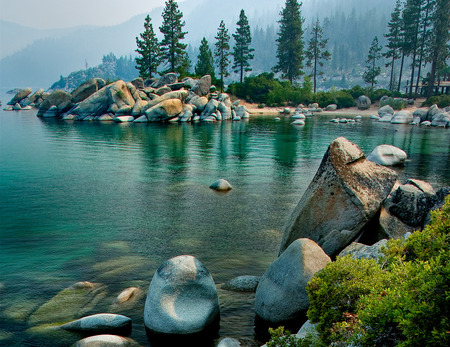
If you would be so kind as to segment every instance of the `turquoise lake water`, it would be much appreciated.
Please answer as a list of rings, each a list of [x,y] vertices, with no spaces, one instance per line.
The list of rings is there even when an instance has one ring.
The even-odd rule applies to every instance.
[[[270,117],[253,117],[249,121],[206,124],[105,124],[90,122],[70,122],[38,119],[35,111],[0,112],[0,345],[35,346],[40,345],[67,346],[80,339],[78,335],[43,329],[32,329],[29,318],[35,310],[62,290],[79,281],[89,281],[106,285],[107,293],[89,313],[106,312],[122,289],[134,286],[146,291],[154,272],[164,261],[176,255],[191,254],[207,266],[218,286],[238,275],[261,275],[277,255],[285,223],[313,177],[328,146],[336,138],[343,135],[358,145],[367,154],[378,144],[392,144],[406,151],[408,160],[405,166],[397,170],[402,178],[418,178],[428,181],[436,188],[450,184],[450,130],[378,123],[365,119],[358,124],[330,124],[330,117],[320,115],[307,119],[304,127],[291,126],[289,117],[277,123]],[[245,339],[249,345],[254,343],[253,295],[230,293],[219,289],[221,308],[221,328],[218,335]],[[142,319],[144,303],[143,299],[133,307],[122,312],[133,319],[132,337],[144,346],[149,346]],[[234,187],[228,194],[219,194],[208,188],[218,178],[226,178]]]

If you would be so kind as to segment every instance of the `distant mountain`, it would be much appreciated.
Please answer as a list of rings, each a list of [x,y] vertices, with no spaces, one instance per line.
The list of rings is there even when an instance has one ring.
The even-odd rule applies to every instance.
[[[144,18],[147,14],[143,13],[119,25],[107,27],[87,27],[47,31],[35,30],[2,21],[0,33],[1,50],[4,57],[0,62],[0,87],[48,87],[54,82],[74,71],[100,64],[103,56],[111,52],[117,57],[135,55],[136,44],[135,39],[143,29]],[[252,30],[272,26],[272,34],[266,37],[274,38],[273,33],[276,29],[280,11],[286,0],[260,0],[256,3],[252,0],[187,0],[179,3],[180,8],[184,15],[186,35],[186,42],[191,45],[190,52],[195,52],[203,36],[213,45],[218,26],[222,19],[232,35],[241,9],[245,9]],[[376,2],[369,0],[303,0],[302,15],[306,18],[305,27],[317,16],[321,18],[343,12],[348,15],[353,11],[358,18],[373,10],[381,19],[390,13],[394,5],[395,0],[380,0]],[[162,22],[160,6],[149,13],[156,33],[161,38],[158,28]],[[257,65],[261,68],[265,68],[271,64],[260,60]],[[265,47],[272,51],[276,49],[274,41]],[[275,51],[264,53],[273,59]],[[366,25],[371,28],[373,22]]]

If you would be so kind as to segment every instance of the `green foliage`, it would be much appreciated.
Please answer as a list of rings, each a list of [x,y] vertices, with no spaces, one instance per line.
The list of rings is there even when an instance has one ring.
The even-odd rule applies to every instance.
[[[307,289],[310,300],[308,316],[312,323],[318,323],[317,330],[323,343],[336,345],[352,343],[359,346],[445,346],[450,344],[450,324],[448,314],[450,310],[450,236],[450,196],[447,196],[444,206],[440,210],[432,212],[432,222],[422,232],[416,231],[406,240],[390,240],[378,263],[373,260],[355,260],[348,256],[339,259],[335,262],[329,264],[308,283]]]
[[[304,32],[302,27],[304,20],[301,15],[301,4],[299,4],[297,0],[286,0],[285,6],[281,12],[281,18],[279,21],[280,27],[277,40],[277,54],[278,64],[272,69],[276,72],[282,72],[282,78],[288,79],[291,83],[302,75],[303,75],[303,51],[304,47],[303,36]]]
[[[144,79],[153,77],[153,73],[157,73],[157,69],[161,61],[160,54],[159,44],[153,29],[151,22],[151,19],[148,14],[145,19],[144,27],[145,31],[140,34],[140,39],[136,36],[136,43],[138,48],[136,50],[139,56],[136,59],[136,67],[139,71],[140,76]]]
[[[234,71],[240,73],[240,82],[243,83],[243,76],[244,72],[251,71],[249,60],[253,59],[253,53],[254,49],[249,47],[252,41],[249,23],[247,18],[243,9],[242,9],[240,13],[239,19],[236,25],[236,33],[232,35],[235,41],[235,45],[233,48],[233,57],[234,63],[232,67]]]
[[[159,28],[164,37],[160,44],[161,54],[162,59],[168,67],[164,72],[177,72],[181,75],[185,75],[189,69],[190,63],[189,59],[185,50],[187,46],[181,42],[187,33],[183,31],[184,21],[182,21],[183,13],[179,10],[178,5],[174,0],[167,0],[162,14],[163,20],[162,24]]]
[[[283,325],[275,329],[269,328],[269,332],[271,337],[270,341],[267,342],[266,346],[269,347],[326,347],[322,342],[315,337],[308,333],[305,338],[299,339],[288,330],[284,330]]]
[[[394,110],[401,110],[406,107],[406,103],[403,99],[395,98],[387,98],[389,99],[380,102],[380,107],[387,105],[391,106]]]
[[[442,95],[438,96],[433,96],[429,98],[424,102],[423,102],[422,106],[430,106],[434,104],[436,104],[438,107],[443,108],[449,106],[450,106],[450,95]]]
[[[212,53],[208,43],[205,37],[203,37],[199,50],[198,60],[195,69],[195,73],[200,76],[209,75],[214,79],[215,75],[214,74],[214,63]]]
[[[310,302],[310,307],[307,314],[312,323],[318,323],[317,330],[323,342],[328,344],[334,342],[340,341],[346,337],[342,335],[342,329],[336,329],[336,324],[348,323],[349,316],[353,318],[357,311],[357,303],[361,296],[366,295],[372,292],[377,292],[381,291],[385,284],[385,275],[381,268],[377,266],[375,261],[366,259],[356,260],[349,256],[339,258],[334,262],[329,264],[316,275],[308,284],[306,288]]]

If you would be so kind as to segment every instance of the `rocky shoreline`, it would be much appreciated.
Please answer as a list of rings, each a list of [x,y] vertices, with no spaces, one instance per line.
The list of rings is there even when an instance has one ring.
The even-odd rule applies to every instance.
[[[58,89],[47,94],[42,88],[32,93],[31,88],[14,90],[15,94],[3,110],[9,111],[30,110],[34,107],[38,109],[37,117],[82,121],[148,122],[213,122],[225,120],[239,121],[253,115],[269,115],[292,116],[297,125],[304,125],[303,119],[315,114],[336,115],[331,121],[335,123],[348,123],[367,116],[376,121],[394,124],[405,124],[427,126],[450,127],[450,106],[440,110],[435,104],[429,108],[421,107],[412,100],[394,99],[385,96],[381,98],[380,103],[373,104],[367,96],[363,95],[356,99],[357,107],[348,109],[337,109],[337,105],[332,104],[323,109],[318,104],[300,105],[296,108],[262,107],[233,99],[226,93],[219,93],[211,83],[211,76],[206,75],[199,79],[187,78],[179,81],[175,73],[169,73],[158,79],[151,79],[144,81],[141,77],[126,83],[120,80],[107,84],[102,78],[93,78],[80,85],[70,93]],[[399,111],[395,111],[388,102],[402,102],[406,107]]]
[[[96,346],[102,343],[111,346],[138,346],[145,341],[139,343],[127,337],[131,331],[132,321],[125,313],[131,310],[140,310],[139,315],[143,316],[146,331],[152,346],[165,346],[179,343],[212,346],[216,340],[216,346],[245,346],[239,336],[217,340],[221,310],[226,309],[227,303],[220,302],[219,291],[231,291],[255,296],[254,306],[256,331],[263,330],[268,326],[286,325],[298,329],[304,323],[309,302],[305,287],[314,275],[337,257],[349,254],[356,258],[378,258],[382,247],[388,239],[407,238],[413,230],[422,230],[429,222],[430,211],[443,205],[444,199],[450,192],[450,186],[435,191],[427,182],[411,179],[399,183],[397,173],[387,166],[378,164],[387,160],[388,165],[401,165],[405,157],[398,148],[376,148],[367,158],[357,145],[340,136],[331,143],[314,178],[295,209],[285,229],[279,255],[261,277],[251,276],[239,276],[222,285],[217,285],[204,263],[189,255],[180,255],[168,260],[157,268],[146,293],[145,288],[131,287],[123,289],[111,304],[109,312],[96,312],[97,304],[106,298],[107,284],[87,282],[79,282],[61,291],[47,302],[32,311],[26,319],[31,331],[38,331],[42,334],[55,329],[73,332],[86,337],[76,342],[75,346]],[[299,332],[298,336],[314,328],[308,321]],[[145,299],[143,310],[140,303]]]

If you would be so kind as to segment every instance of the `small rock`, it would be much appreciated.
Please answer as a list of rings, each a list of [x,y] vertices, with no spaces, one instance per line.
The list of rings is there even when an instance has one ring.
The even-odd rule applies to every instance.
[[[119,117],[115,117],[114,120],[116,122],[132,122],[134,121],[134,117],[132,116],[117,116]]]
[[[219,179],[210,185],[210,188],[219,191],[228,191],[232,189],[232,187],[230,183],[227,180],[223,179]]]
[[[301,126],[305,125],[305,121],[302,119],[298,119],[291,123],[291,125],[293,125]]]
[[[233,338],[229,338],[228,337],[221,339],[217,347],[241,347],[241,345],[239,341]]]
[[[102,334],[104,335],[99,335],[88,337],[84,339],[80,340],[75,343],[75,347],[136,347],[141,346],[137,342],[129,338],[124,337],[115,335]]]
[[[231,291],[242,292],[255,292],[260,280],[260,276],[252,276],[246,275],[244,276],[239,276],[230,280],[230,281],[226,282],[222,288],[225,290]]]

